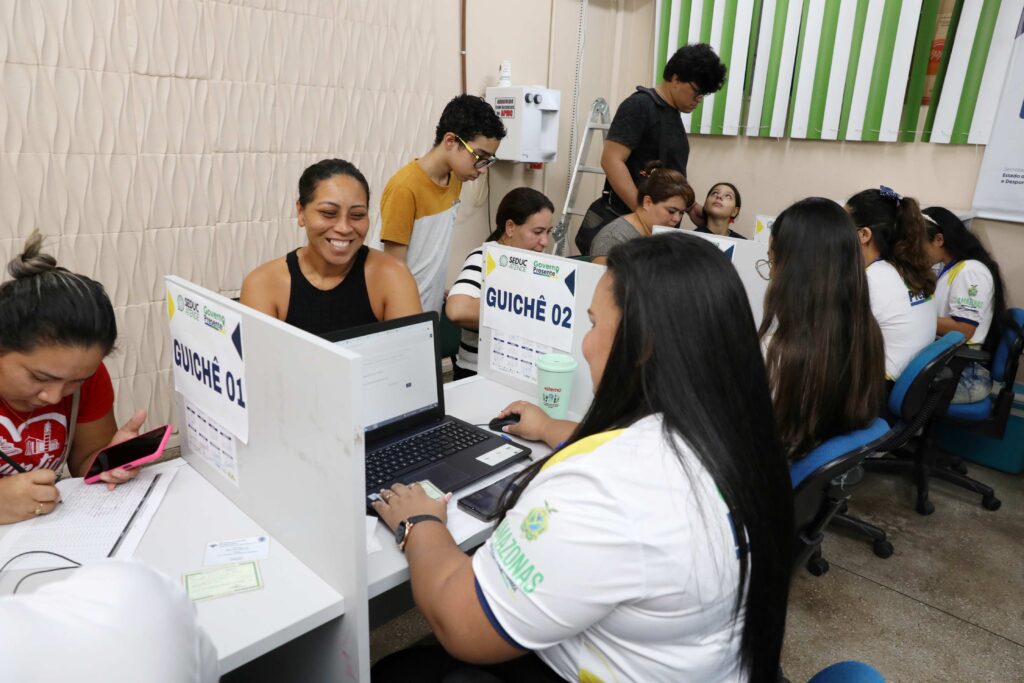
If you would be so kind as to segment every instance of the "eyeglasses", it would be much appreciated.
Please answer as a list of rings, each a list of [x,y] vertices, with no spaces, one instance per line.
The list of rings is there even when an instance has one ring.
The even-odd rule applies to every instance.
[[[688,84],[694,92],[694,99],[701,100],[705,98],[708,93],[703,92],[696,84],[692,82],[688,82]]]
[[[476,160],[473,165],[474,168],[478,170],[483,170],[494,164],[498,159],[494,156],[482,157],[477,151],[458,135],[454,136],[463,144],[466,149]]]
[[[760,259],[755,262],[755,267],[759,276],[764,280],[768,281],[771,277],[772,263],[769,259]]]

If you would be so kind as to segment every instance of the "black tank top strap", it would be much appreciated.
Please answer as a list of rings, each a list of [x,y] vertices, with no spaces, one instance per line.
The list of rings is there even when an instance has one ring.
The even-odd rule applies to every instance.
[[[285,256],[291,282],[288,310],[285,322],[315,334],[321,334],[378,321],[371,306],[365,276],[365,266],[369,250],[364,244],[355,255],[352,267],[341,283],[329,290],[321,290],[312,285],[303,274],[300,268],[296,249]]]

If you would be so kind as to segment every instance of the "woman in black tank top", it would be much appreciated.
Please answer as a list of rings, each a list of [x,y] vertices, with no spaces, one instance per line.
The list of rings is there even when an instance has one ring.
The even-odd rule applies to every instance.
[[[313,286],[302,273],[298,263],[297,249],[287,254],[286,261],[291,280],[288,310],[285,322],[315,334],[321,334],[378,321],[371,306],[365,278],[365,265],[369,249],[364,245],[358,249],[351,269],[338,286],[328,290],[322,290]]]
[[[325,159],[307,168],[299,179],[298,223],[306,232],[309,241],[306,245],[259,267],[244,279],[240,299],[242,303],[313,334],[324,334],[347,328],[419,313],[421,309],[418,291],[408,268],[396,259],[364,245],[369,226],[369,188],[364,176],[349,162],[338,159]]]

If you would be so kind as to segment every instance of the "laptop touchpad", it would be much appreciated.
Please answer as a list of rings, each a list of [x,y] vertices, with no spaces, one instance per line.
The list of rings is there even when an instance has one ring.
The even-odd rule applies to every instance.
[[[438,463],[416,473],[416,480],[427,479],[443,492],[447,492],[454,491],[461,483],[467,479],[467,475],[459,469],[450,466],[444,463]]]

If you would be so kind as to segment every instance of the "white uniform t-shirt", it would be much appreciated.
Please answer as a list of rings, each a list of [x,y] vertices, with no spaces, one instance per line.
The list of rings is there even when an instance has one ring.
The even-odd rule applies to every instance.
[[[483,275],[483,247],[471,252],[466,259],[456,281],[449,291],[449,296],[462,295],[479,299],[481,294]],[[477,372],[478,351],[479,337],[478,332],[463,328],[457,358],[457,365],[464,370]]]
[[[738,548],[729,512],[711,477],[688,448],[681,446],[686,470],[663,436],[661,417],[650,416],[623,430],[594,435],[566,448],[560,455],[576,454],[547,466],[531,483],[473,561],[481,606],[496,630],[513,643],[536,652],[556,673],[571,681],[741,681],[739,662],[743,617],[733,619],[739,579]]]
[[[984,264],[976,260],[965,260],[948,264],[939,276],[936,292],[936,298],[938,302],[938,317],[950,317],[959,322],[966,322],[977,326],[974,334],[967,342],[971,344],[983,344],[990,328],[993,316],[994,281],[991,272]]]
[[[871,309],[881,329],[885,348],[885,366],[887,379],[897,379],[915,355],[936,338],[936,303],[934,297],[911,293],[895,267],[883,260],[877,260],[868,265],[866,272],[869,288]]]

